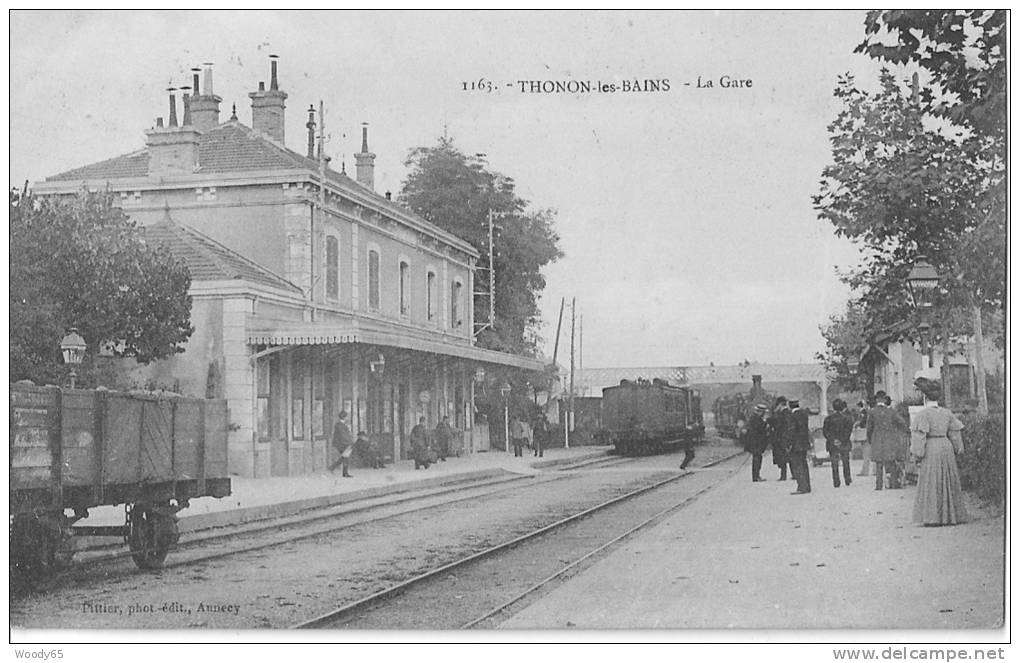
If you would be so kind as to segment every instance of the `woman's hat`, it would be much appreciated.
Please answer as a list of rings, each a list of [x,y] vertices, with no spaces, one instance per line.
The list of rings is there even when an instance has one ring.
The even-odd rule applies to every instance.
[[[936,401],[941,399],[942,395],[942,390],[941,386],[937,381],[922,377],[918,377],[914,382],[914,386],[923,393],[926,398]]]
[[[767,407],[766,405],[759,403],[754,406],[754,410],[757,412],[762,413],[766,412],[768,408]]]
[[[788,403],[791,409],[795,409],[799,407],[799,400],[795,399],[791,399]]]

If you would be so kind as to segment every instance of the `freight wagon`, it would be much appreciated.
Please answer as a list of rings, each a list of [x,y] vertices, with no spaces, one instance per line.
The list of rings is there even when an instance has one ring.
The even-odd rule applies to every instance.
[[[138,568],[160,568],[169,550],[178,541],[177,512],[187,507],[191,499],[207,496],[222,497],[230,494],[227,460],[228,413],[225,401],[140,392],[123,393],[105,390],[70,390],[19,383],[10,385],[10,562],[12,574],[48,575],[71,562],[74,536],[116,536],[124,539]],[[73,526],[88,516],[90,508],[124,504],[126,522],[121,526]]]

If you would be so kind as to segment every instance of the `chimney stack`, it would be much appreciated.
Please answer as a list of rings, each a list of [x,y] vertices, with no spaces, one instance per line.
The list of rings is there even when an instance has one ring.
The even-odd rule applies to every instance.
[[[198,73],[194,73],[194,88],[191,100],[191,117],[194,127],[203,132],[207,131],[219,125],[219,105],[222,99],[213,93],[212,63],[207,62],[203,64],[205,68],[204,75],[204,94],[199,93]],[[199,72],[198,68],[194,68],[192,72]]]
[[[205,68],[204,73],[203,87],[206,95],[213,95],[213,83],[212,62],[206,62],[202,64]]]
[[[376,155],[370,152],[368,146],[368,124],[363,122],[363,131],[361,152],[354,155],[356,160],[356,181],[371,190],[374,190],[374,162]]]
[[[149,161],[148,173],[150,177],[162,177],[191,174],[197,170],[199,161],[199,139],[201,132],[191,124],[190,109],[191,101],[186,91],[184,95],[184,126],[178,126],[176,108],[175,88],[168,88],[170,113],[169,126],[163,127],[162,118],[158,118],[156,126],[146,132]],[[190,90],[187,86],[181,90]]]
[[[191,113],[189,89],[192,89],[188,86],[181,86],[182,95],[183,115],[182,126],[191,126]]]
[[[271,61],[271,78],[270,89],[266,91],[264,82],[260,82],[258,91],[248,93],[252,101],[252,127],[281,144],[285,144],[285,101],[288,95],[284,92],[279,90],[277,74],[277,55],[270,55]]]
[[[308,134],[307,157],[311,159],[315,158],[315,131],[316,123],[314,117],[314,106],[310,105],[308,110],[309,116],[306,125],[308,129]]]
[[[764,395],[764,390],[762,387],[762,375],[752,375],[752,386],[750,394],[751,400],[756,400]]]
[[[175,92],[176,88],[171,87],[167,89],[169,95],[169,127],[178,127],[176,105],[176,101]]]

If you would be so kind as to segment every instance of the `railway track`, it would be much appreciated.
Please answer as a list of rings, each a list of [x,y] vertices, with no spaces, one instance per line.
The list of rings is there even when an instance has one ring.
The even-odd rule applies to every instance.
[[[550,468],[551,472],[504,477],[369,499],[312,510],[289,517],[271,519],[225,528],[219,528],[182,539],[172,550],[164,569],[193,565],[304,540],[358,526],[519,489],[524,485],[567,479],[570,471],[610,467],[631,462],[629,458],[607,457]],[[131,554],[129,550],[100,551],[83,551],[67,570],[56,579],[100,573],[104,581],[114,576],[137,574],[130,560]],[[51,581],[43,587],[48,590],[54,588]],[[124,568],[115,568],[122,563]]]
[[[742,461],[722,475],[717,474],[699,487],[680,496],[667,490],[681,480],[696,473],[685,471],[618,496],[517,537],[425,572],[293,626],[298,629],[331,628],[371,629],[398,628],[465,629],[495,626],[510,609],[550,588],[553,583],[580,571],[609,549],[695,501],[745,465]],[[614,510],[616,520],[627,523],[607,534],[603,519],[597,518]],[[705,469],[720,465],[742,454],[735,453],[698,468]],[[561,546],[549,535],[557,531]],[[567,560],[561,559],[565,552],[571,557]],[[587,551],[577,556],[579,547]],[[544,563],[534,562],[541,557]]]

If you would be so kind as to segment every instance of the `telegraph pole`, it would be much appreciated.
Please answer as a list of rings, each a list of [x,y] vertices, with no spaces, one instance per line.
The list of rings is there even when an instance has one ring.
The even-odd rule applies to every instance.
[[[572,300],[571,338],[570,351],[570,384],[569,407],[569,419],[567,427],[568,431],[566,438],[566,448],[569,448],[569,430],[573,428],[574,418],[574,394],[575,354],[575,332],[576,310],[576,296]]]
[[[493,253],[494,249],[494,211],[490,208],[487,215],[488,231],[488,265],[489,287],[488,292],[477,291],[472,294],[475,296],[487,296],[489,299],[488,321],[480,323],[474,322],[477,329],[473,330],[473,335],[476,336],[481,332],[487,328],[493,329],[495,317],[495,286],[494,257]]]
[[[494,328],[495,312],[495,296],[496,290],[494,264],[494,229],[493,212],[491,207],[488,212],[488,242],[490,295],[489,296],[489,325]]]
[[[561,332],[564,308],[565,302],[565,298],[561,298],[561,304],[558,321],[557,330],[554,345],[554,353],[552,362],[555,368],[558,354],[558,348]]]
[[[324,227],[326,194],[325,189],[326,185],[325,168],[324,138],[325,124],[323,101],[320,99],[319,112],[318,155],[319,175],[320,179],[318,197],[318,214],[320,221],[320,226]],[[315,315],[314,302],[314,293],[316,282],[316,257],[314,215],[313,216],[313,225],[310,239],[311,287],[313,306],[312,310],[313,320]]]

